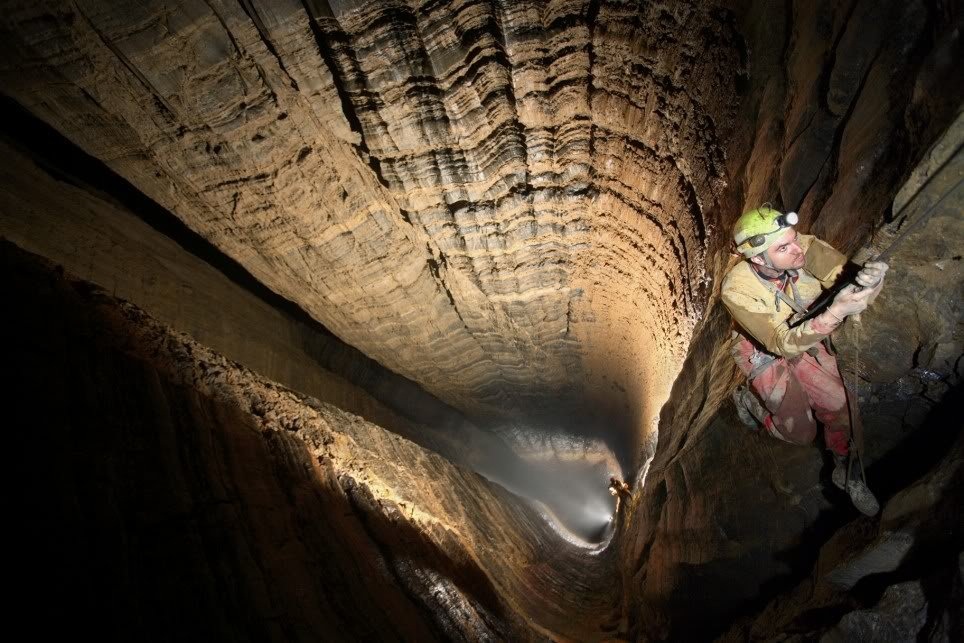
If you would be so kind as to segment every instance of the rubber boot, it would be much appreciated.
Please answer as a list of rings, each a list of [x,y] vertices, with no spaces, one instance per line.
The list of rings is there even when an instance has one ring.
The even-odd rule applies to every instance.
[[[847,477],[847,466],[848,456],[834,453],[833,456],[835,465],[831,476],[833,484],[839,489],[843,491],[846,487]]]
[[[847,492],[854,506],[863,514],[869,516],[874,516],[879,512],[880,508],[879,504],[876,498],[864,481],[856,478],[851,478],[847,484]]]
[[[765,419],[768,413],[761,403],[752,392],[744,385],[740,385],[734,391],[732,396],[737,413],[742,423],[750,429],[757,432],[764,424]]]
[[[846,491],[853,505],[864,515],[873,516],[877,514],[880,509],[878,501],[863,479],[862,468],[853,456],[841,456],[834,453],[835,467],[831,477],[835,486]],[[855,453],[855,448],[851,445],[850,453]]]

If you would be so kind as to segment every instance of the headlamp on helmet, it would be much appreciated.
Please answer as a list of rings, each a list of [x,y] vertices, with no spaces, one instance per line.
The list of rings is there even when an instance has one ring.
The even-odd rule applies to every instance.
[[[775,209],[767,203],[757,208],[742,214],[734,225],[733,238],[737,251],[748,259],[765,252],[770,245],[781,235],[783,230],[798,223],[799,218],[796,212],[783,213]]]
[[[797,212],[789,212],[784,214],[780,214],[775,220],[777,227],[769,232],[754,235],[743,242],[755,248],[764,245],[767,240],[767,236],[772,233],[797,224],[799,220]]]

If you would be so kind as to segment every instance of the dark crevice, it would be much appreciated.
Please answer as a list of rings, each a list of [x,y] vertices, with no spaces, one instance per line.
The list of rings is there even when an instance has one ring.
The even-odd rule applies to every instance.
[[[364,128],[343,79],[344,70],[337,63],[327,35],[323,32],[318,22],[317,12],[313,12],[309,6],[307,0],[301,1],[307,15],[309,24],[318,52],[329,71],[337,94],[341,102],[342,112],[352,131],[358,135],[359,143],[355,146],[360,158],[364,159],[372,170],[377,180],[386,188],[390,188],[390,184],[383,175],[380,160],[372,154],[366,142]],[[347,44],[347,35],[342,32],[337,36]],[[328,21],[334,21],[333,17]]]
[[[521,141],[521,162],[524,172],[523,183],[530,185],[528,149],[525,128],[521,121],[515,90],[514,80],[512,80],[513,68],[509,55],[509,49],[507,41],[507,31],[503,17],[504,7],[498,3],[496,17],[486,22],[487,31],[501,48],[501,56],[504,60],[502,64],[510,78],[509,87],[505,90],[506,98],[510,105],[512,112],[515,116],[513,123],[513,129]],[[529,203],[532,204],[532,193],[529,189],[526,194]]]
[[[830,92],[830,82],[834,71],[842,40],[847,34],[852,25],[852,19],[857,7],[861,4],[859,0],[852,0],[851,4],[847,10],[846,16],[842,20],[840,30],[836,38],[830,47],[828,59],[823,66],[823,71],[818,80],[818,96],[820,100],[820,107],[829,111],[829,106],[827,102],[827,98]],[[860,93],[856,92],[854,102]],[[823,19],[831,19],[829,15]]]
[[[244,12],[248,15],[255,27],[263,43],[267,49],[276,60],[282,72],[288,80],[291,88],[297,91],[299,90],[299,85],[286,68],[283,57],[277,51],[264,24],[252,3],[251,0],[241,0],[239,4]]]
[[[874,488],[883,503],[932,469],[952,448],[959,435],[959,401],[964,393],[964,384],[960,383],[947,391],[937,403],[929,404],[926,417],[912,433],[866,469],[868,478],[874,481]]]
[[[444,281],[440,273],[440,263],[433,258],[428,258],[426,262],[435,281],[446,295],[456,313],[463,322],[454,298]],[[442,264],[444,267],[444,259],[442,259]]]
[[[840,148],[841,140],[856,106],[859,102],[864,87],[883,48],[878,46],[877,50],[867,65],[845,113],[838,118],[834,118],[834,135],[829,145],[827,154],[813,176],[813,180],[801,192],[798,200],[790,209],[799,210],[815,186],[823,180],[825,181],[833,176],[837,170],[837,163],[834,155]],[[854,2],[849,9],[839,33],[831,48],[829,59],[818,81],[820,103],[818,109],[823,110],[827,116],[831,115],[827,102],[836,59],[839,52],[840,44],[847,32],[858,3]],[[812,205],[814,211],[818,211],[822,205],[821,195],[816,195],[817,199]],[[815,117],[816,110],[810,119]]]
[[[144,74],[131,62],[124,52],[107,37],[75,3],[75,9],[102,43],[113,53],[116,58],[143,86],[152,97],[157,109],[171,122],[177,122],[176,111],[167,101]]]
[[[569,337],[571,332],[571,328],[573,319],[573,313],[572,309],[573,305],[573,300],[574,299],[570,298],[567,304],[566,319],[566,324],[565,337]]]
[[[879,50],[868,64],[845,114],[840,119],[834,129],[834,135],[828,153],[810,185],[805,188],[794,210],[798,210],[813,189],[821,179],[832,178],[837,171],[837,163],[834,153],[840,149],[841,141],[856,107],[860,100],[863,89],[873,69],[879,55]],[[815,201],[813,205],[814,211],[819,211],[823,204],[823,199]],[[830,174],[825,174],[825,169]],[[864,235],[858,235],[860,239]]]
[[[0,95],[0,137],[32,159],[41,168],[56,179],[73,186],[91,190],[103,199],[116,203],[137,216],[158,232],[170,238],[191,254],[210,264],[235,284],[302,323],[329,337],[334,336],[296,304],[272,291],[237,262],[222,252],[186,225],[175,215],[143,193],[101,161],[83,151],[50,126],[37,118],[9,97]]]
[[[634,575],[645,578],[646,573],[645,566],[659,530],[659,524],[662,522],[668,496],[666,478],[661,478],[648,492],[647,499],[649,516],[656,518],[654,526],[650,531],[650,536],[643,545],[635,564]]]
[[[591,181],[596,181],[595,156],[595,143],[596,129],[595,120],[592,115],[595,80],[595,69],[596,63],[595,40],[596,29],[600,8],[600,0],[590,0],[586,12],[586,23],[588,31],[588,44],[589,66],[586,83],[589,108],[590,113],[589,124],[588,157]]]

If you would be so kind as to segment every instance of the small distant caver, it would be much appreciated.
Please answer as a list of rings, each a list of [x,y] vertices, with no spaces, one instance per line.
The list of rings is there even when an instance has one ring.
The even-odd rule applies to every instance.
[[[610,477],[609,491],[616,499],[616,508],[615,513],[618,513],[620,509],[622,500],[631,497],[631,488],[629,484],[614,477]]]
[[[846,490],[855,507],[864,514],[875,515],[879,510],[878,502],[867,486],[861,468],[852,466],[848,456],[853,455],[851,404],[827,339],[847,317],[864,311],[880,291],[888,265],[877,260],[865,263],[853,283],[841,289],[826,309],[800,322],[823,290],[831,287],[846,265],[846,257],[825,242],[794,230],[798,215],[763,206],[743,214],[736,223],[733,234],[736,249],[745,259],[731,269],[723,280],[721,298],[737,325],[732,337],[731,353],[750,384],[738,387],[733,399],[743,422],[781,440],[806,446],[815,440],[818,422],[822,425],[825,445],[834,454],[835,466],[831,477],[835,485]]]

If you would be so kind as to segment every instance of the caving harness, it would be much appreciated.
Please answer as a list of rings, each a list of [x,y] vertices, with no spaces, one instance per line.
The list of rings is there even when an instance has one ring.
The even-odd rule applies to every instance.
[[[796,326],[796,320],[807,315],[808,311],[803,304],[796,285],[796,279],[799,271],[791,269],[786,271],[776,278],[782,280],[781,287],[777,287],[772,281],[761,275],[755,265],[751,264],[751,271],[762,284],[774,294],[774,304],[777,311],[779,311],[781,301],[791,308],[795,313],[790,320],[790,327]],[[829,335],[822,340],[827,350],[831,355],[835,354]],[[812,346],[806,352],[817,360],[818,350]],[[751,374],[750,379],[762,372],[765,368],[756,367]],[[762,353],[771,358],[766,363],[767,365],[778,358],[767,353]],[[792,298],[785,293],[788,283],[791,291]]]
[[[857,372],[855,366],[854,375],[854,389],[848,387],[842,374],[841,377],[847,402],[851,428],[851,436],[848,442],[848,450],[849,454],[841,464],[843,471],[842,478],[837,475],[833,476],[834,484],[850,495],[851,480],[858,480],[866,484],[866,475],[862,455],[862,451],[854,437],[860,429],[858,402],[856,398],[856,382]],[[789,321],[791,327],[795,326],[809,314],[802,301],[796,284],[797,270],[786,270],[775,279],[780,281],[779,285],[762,275],[753,263],[750,270],[756,277],[774,296],[774,305],[779,312],[782,302],[795,312]],[[780,357],[756,348],[750,359],[753,368],[748,375],[748,380],[751,381],[768,369]],[[829,334],[822,341],[830,355],[836,355]],[[819,364],[819,350],[815,347],[810,347],[806,352]],[[790,295],[785,292],[789,285]],[[866,513],[865,509],[858,507],[862,512]],[[790,361],[797,358],[786,358]]]
[[[855,318],[855,334],[854,338],[855,352],[853,368],[853,388],[847,386],[843,377],[851,425],[851,436],[849,442],[849,452],[853,457],[847,457],[843,479],[835,482],[844,492],[849,492],[851,480],[857,480],[856,475],[859,471],[859,480],[866,484],[866,474],[860,447],[856,438],[862,443],[862,426],[860,422],[857,394],[859,381],[860,327],[858,314]],[[864,288],[855,282],[853,278],[843,279],[834,287],[826,291],[823,297],[813,304],[808,310],[802,305],[794,281],[797,271],[785,271],[782,276],[783,282],[781,289],[764,277],[753,267],[752,273],[774,294],[777,311],[782,300],[795,312],[789,323],[791,329],[816,316],[832,302],[835,296],[847,285],[855,284],[858,291]],[[930,217],[945,198],[959,188],[964,179],[960,179],[900,233],[873,261],[887,261],[899,244]],[[749,376],[750,381],[768,368],[777,357],[758,350],[751,358],[754,367]],[[950,160],[946,162],[926,180],[894,216],[895,220],[916,198]],[[823,340],[830,354],[834,354],[829,336]],[[784,292],[788,282],[791,288],[792,299]],[[815,348],[806,351],[816,358]],[[768,259],[764,252],[765,263],[772,268]],[[765,239],[758,245],[763,245],[770,239]],[[748,256],[746,252],[740,253]]]

